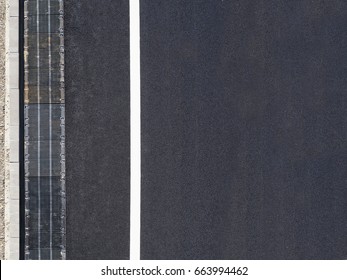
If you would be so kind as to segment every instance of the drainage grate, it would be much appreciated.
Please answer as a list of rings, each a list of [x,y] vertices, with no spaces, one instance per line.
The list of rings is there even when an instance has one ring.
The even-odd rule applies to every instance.
[[[25,240],[24,249],[25,259],[65,259],[65,113],[64,82],[64,45],[63,22],[63,0],[26,0],[24,4],[24,160],[25,204]]]

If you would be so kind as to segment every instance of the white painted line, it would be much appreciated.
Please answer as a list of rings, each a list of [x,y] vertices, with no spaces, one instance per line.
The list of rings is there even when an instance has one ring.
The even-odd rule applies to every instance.
[[[37,102],[38,118],[37,116],[38,122],[38,152],[37,150],[38,156],[38,209],[38,258],[40,261],[41,257],[41,192],[40,171],[40,119],[40,59],[39,38],[40,40],[39,31],[39,2],[41,1],[37,1],[37,6],[36,4],[37,12],[37,18],[36,16],[37,24],[37,77]]]
[[[141,210],[141,118],[140,120],[141,112],[140,85],[140,20],[139,0],[130,0],[130,80],[130,118],[131,154],[130,161],[131,159],[130,197],[130,260],[140,260],[140,240]]]
[[[61,252],[60,250],[62,260],[66,260],[66,181],[65,177],[66,173],[65,152],[65,99],[64,76],[64,15],[64,0],[59,0],[60,14],[60,18],[59,22],[60,28],[59,27],[60,43],[60,89],[61,97],[60,110],[61,108],[60,123],[61,132],[60,139],[60,168],[61,166],[60,175],[60,180],[61,184],[60,188],[61,192],[61,205],[60,214],[61,228],[60,226],[62,243],[61,246]]]

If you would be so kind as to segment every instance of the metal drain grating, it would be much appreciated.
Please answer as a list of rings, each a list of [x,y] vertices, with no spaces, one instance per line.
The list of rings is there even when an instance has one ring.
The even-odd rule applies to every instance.
[[[25,192],[25,240],[24,249],[25,259],[65,259],[65,211],[66,207],[65,190],[65,109],[64,86],[64,44],[63,21],[63,0],[25,0],[24,5],[24,170]]]

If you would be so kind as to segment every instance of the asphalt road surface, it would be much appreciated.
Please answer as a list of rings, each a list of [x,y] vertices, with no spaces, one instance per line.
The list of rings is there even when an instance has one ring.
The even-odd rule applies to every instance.
[[[67,206],[67,259],[129,259],[129,250],[130,156],[130,135],[129,55],[129,0],[104,0],[101,5],[99,0],[79,1],[65,0],[65,34],[66,70],[65,74],[66,88],[66,134]]]
[[[347,41],[347,4],[342,1],[217,1],[141,0],[142,166],[141,233],[141,259],[347,259],[347,153],[346,135]],[[65,5],[66,97],[67,259],[129,259],[129,140],[129,1],[77,1],[66,0]]]
[[[187,1],[141,0],[142,154],[142,194],[141,257],[147,259],[347,259],[347,143],[346,95],[347,81],[347,3],[343,1],[249,1],[223,0]]]

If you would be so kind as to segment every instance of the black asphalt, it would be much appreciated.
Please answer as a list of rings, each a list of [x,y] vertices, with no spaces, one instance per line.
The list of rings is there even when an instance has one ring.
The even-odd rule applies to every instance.
[[[347,2],[338,0],[324,1],[279,1],[223,0],[185,1],[141,0],[142,140],[142,198],[141,255],[143,259],[343,259],[347,258],[347,80]],[[75,157],[77,167],[81,166],[81,157]],[[90,25],[85,21],[85,36]]]
[[[130,134],[129,55],[129,0],[79,1],[65,0],[65,42],[66,122],[67,218],[67,259],[129,259],[129,252],[130,154]]]

